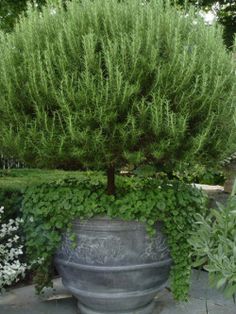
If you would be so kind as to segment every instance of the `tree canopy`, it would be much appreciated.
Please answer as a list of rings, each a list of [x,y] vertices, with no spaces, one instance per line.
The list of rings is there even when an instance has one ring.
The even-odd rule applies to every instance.
[[[221,160],[235,148],[235,99],[236,95],[235,74],[235,65],[231,53],[226,52],[222,38],[222,31],[215,26],[207,27],[200,17],[196,16],[193,10],[182,12],[169,4],[158,0],[142,3],[135,0],[120,2],[116,0],[74,0],[67,3],[67,9],[59,2],[52,7],[50,3],[40,12],[32,6],[11,34],[1,33],[0,40],[0,91],[0,129],[1,135],[0,144],[5,154],[11,154],[33,165],[52,168],[72,165],[103,169],[111,167],[119,167],[127,163],[153,162],[164,167],[170,165],[174,168],[178,163],[184,160],[206,164]]]
[[[224,27],[224,35],[225,41],[228,47],[231,47],[233,43],[233,39],[236,32],[236,4],[235,0],[218,0],[220,1],[212,0],[202,0],[198,1],[194,0],[189,0],[189,2],[198,7],[206,10],[211,8],[215,3],[219,3],[219,8],[218,12],[219,21]],[[27,0],[1,0],[0,5],[0,26],[3,30],[7,31],[11,31],[14,25],[18,18],[19,14],[26,10],[27,4]],[[44,3],[45,5],[45,0],[34,0],[40,8]],[[177,4],[178,3],[184,6],[185,0],[177,0]]]

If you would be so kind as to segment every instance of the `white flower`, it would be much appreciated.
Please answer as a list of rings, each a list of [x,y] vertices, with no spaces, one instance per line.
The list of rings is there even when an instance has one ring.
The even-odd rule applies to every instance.
[[[20,277],[24,277],[26,270],[30,268],[26,263],[20,263],[19,256],[23,254],[23,246],[19,244],[20,237],[16,234],[22,221],[22,220],[18,218],[15,220],[11,219],[6,223],[0,224],[0,288],[0,293],[4,291],[4,287],[11,285],[13,282],[17,282]],[[1,223],[2,214],[4,213],[4,208],[0,206],[0,223]]]

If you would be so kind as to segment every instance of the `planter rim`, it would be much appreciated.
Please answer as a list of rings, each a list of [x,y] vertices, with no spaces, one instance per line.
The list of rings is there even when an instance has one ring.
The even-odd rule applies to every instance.
[[[113,218],[106,216],[95,216],[91,218],[81,219],[78,218],[73,221],[73,224],[74,228],[81,227],[86,230],[93,230],[93,225],[96,225],[96,230],[99,231],[103,230],[105,225],[105,231],[112,229],[112,231],[131,231],[135,230],[144,229],[146,228],[146,224],[147,223],[136,220],[123,220],[119,218]],[[161,227],[162,223],[158,220],[155,224],[156,226],[160,225]]]
[[[116,266],[104,266],[90,265],[80,264],[64,260],[59,258],[54,258],[55,262],[67,266],[81,270],[86,270],[94,272],[99,272],[97,271],[106,272],[113,272],[130,271],[141,270],[147,268],[156,268],[172,264],[172,260],[170,258],[165,260],[147,264],[132,265]]]

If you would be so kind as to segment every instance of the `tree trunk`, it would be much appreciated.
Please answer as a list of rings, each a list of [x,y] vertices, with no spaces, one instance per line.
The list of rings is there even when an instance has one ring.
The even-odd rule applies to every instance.
[[[113,166],[109,166],[107,170],[107,194],[110,195],[114,195],[115,193],[115,167]]]

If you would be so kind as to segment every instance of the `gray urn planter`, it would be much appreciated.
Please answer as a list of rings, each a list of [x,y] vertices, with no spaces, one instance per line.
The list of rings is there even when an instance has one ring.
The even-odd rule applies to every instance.
[[[78,237],[78,244],[74,250],[71,246],[71,242],[65,234],[62,245],[55,257],[55,264],[65,286],[78,300],[78,306],[81,314],[149,314],[153,312],[154,306],[153,300],[157,292],[162,289],[168,279],[171,262],[169,251],[166,242],[165,238],[161,232],[161,224],[156,225],[156,235],[150,238],[146,232],[144,224],[136,222],[130,222],[102,217],[98,217],[84,221],[75,220],[73,228]]]
[[[231,193],[233,189],[234,182],[236,179],[236,159],[235,159],[230,162],[230,163],[225,166],[225,171],[226,180],[224,184],[224,191],[228,193]]]

